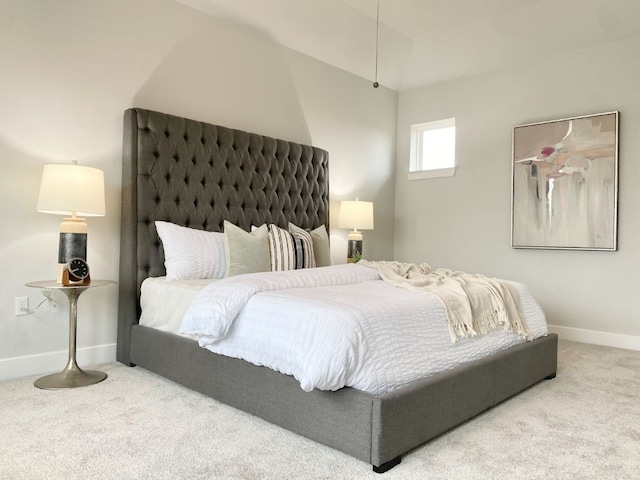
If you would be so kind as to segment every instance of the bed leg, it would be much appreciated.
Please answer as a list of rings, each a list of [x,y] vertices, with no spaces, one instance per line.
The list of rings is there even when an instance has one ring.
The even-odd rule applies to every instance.
[[[377,466],[373,465],[373,471],[376,473],[384,473],[401,463],[401,456],[399,455],[391,460],[382,464],[383,465]]]
[[[556,372],[555,372],[551,374],[544,378],[547,380],[550,380],[556,378]]]

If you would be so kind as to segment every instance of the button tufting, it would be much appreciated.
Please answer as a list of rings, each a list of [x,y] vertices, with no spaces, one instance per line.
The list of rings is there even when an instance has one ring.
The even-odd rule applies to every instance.
[[[144,221],[145,231],[149,236],[149,251],[138,258],[139,275],[143,276],[142,269],[155,274],[163,272],[162,259],[162,245],[153,227],[153,219],[172,219],[188,226],[213,231],[223,231],[225,218],[247,229],[251,223],[258,225],[269,221],[282,225],[295,218],[297,224],[315,227],[327,221],[328,195],[326,191],[328,157],[324,151],[269,138],[200,123],[157,119],[153,127],[141,125],[149,141],[141,167],[148,170],[138,176],[138,192],[144,191],[149,203],[155,198],[156,205],[148,206],[152,214]],[[180,144],[180,149],[173,150],[175,140],[182,137],[186,143]],[[163,131],[168,140],[161,140]]]

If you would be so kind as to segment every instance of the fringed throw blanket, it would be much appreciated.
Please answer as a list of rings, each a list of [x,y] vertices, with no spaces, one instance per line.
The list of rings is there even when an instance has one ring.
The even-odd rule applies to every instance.
[[[518,292],[507,282],[477,274],[471,274],[443,269],[434,269],[427,264],[414,264],[384,261],[371,261],[361,260],[359,264],[376,269],[384,281],[402,288],[430,293],[441,299],[445,306],[449,323],[449,331],[453,342],[457,342],[459,339],[484,334],[490,330],[501,325],[507,330],[531,341],[531,336],[526,326],[521,310]]]

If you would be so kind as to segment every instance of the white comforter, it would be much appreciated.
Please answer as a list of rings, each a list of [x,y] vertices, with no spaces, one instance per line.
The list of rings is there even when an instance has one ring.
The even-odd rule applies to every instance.
[[[294,376],[306,392],[314,389],[333,390],[349,386],[377,395],[522,342],[517,335],[496,329],[479,338],[465,339],[455,344],[450,341],[444,305],[438,298],[430,294],[400,289],[382,281],[376,270],[358,265],[339,265],[330,267],[282,272],[268,272],[227,278],[205,286],[192,303],[183,320],[180,333],[196,336],[200,345],[216,353],[238,358]],[[514,283],[520,295],[524,315],[533,339],[547,334],[544,314],[523,285]]]

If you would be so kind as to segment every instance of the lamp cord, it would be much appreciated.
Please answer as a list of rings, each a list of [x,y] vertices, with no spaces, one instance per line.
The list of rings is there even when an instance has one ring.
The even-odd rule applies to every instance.
[[[375,56],[375,73],[373,87],[378,89],[379,85],[377,80],[378,74],[378,59],[379,37],[379,18],[380,0],[377,0],[376,21],[376,33]]]
[[[45,298],[33,309],[26,312],[27,316],[33,314],[46,302],[48,302],[49,308],[54,311],[57,311],[58,306],[57,302],[53,297],[52,290],[46,288],[42,290],[42,294]]]

